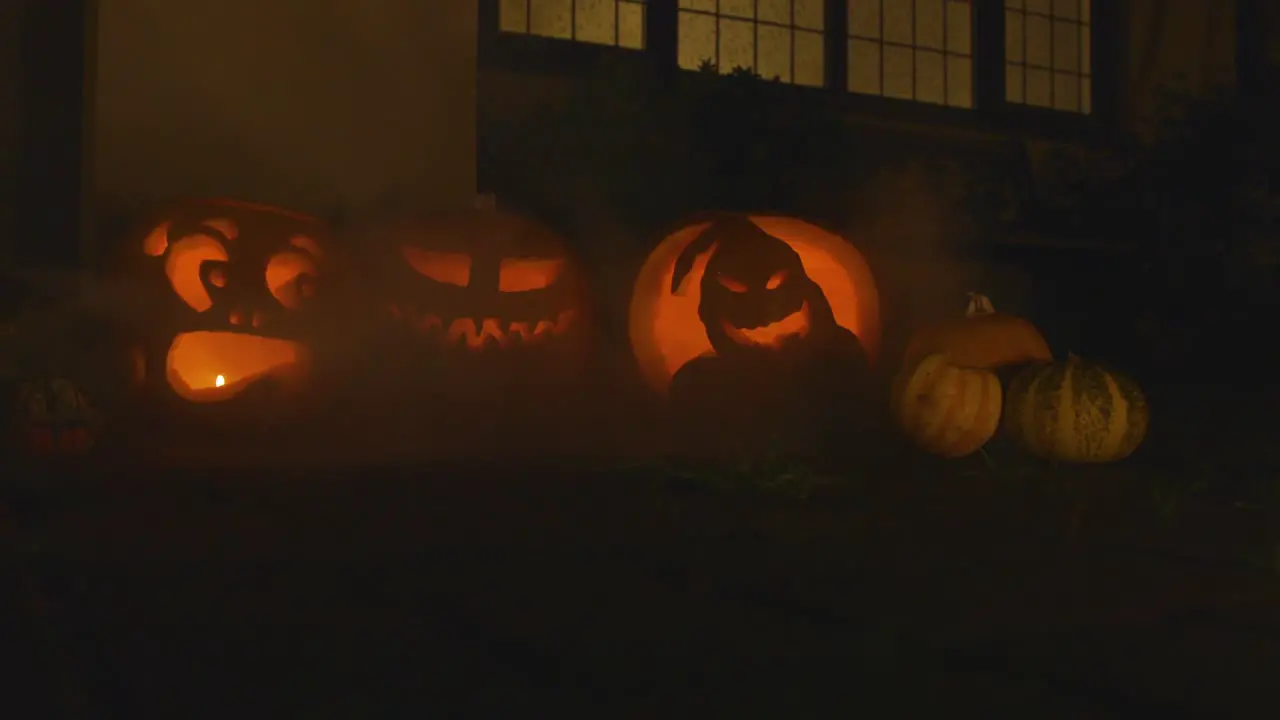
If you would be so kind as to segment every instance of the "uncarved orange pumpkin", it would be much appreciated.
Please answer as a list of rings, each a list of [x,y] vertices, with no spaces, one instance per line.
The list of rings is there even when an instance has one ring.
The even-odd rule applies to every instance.
[[[988,298],[980,293],[970,293],[970,300],[964,317],[951,321],[922,328],[911,339],[905,352],[904,367],[910,367],[932,353],[946,353],[954,365],[965,367],[994,369],[1034,362],[1052,361],[1053,357],[1046,340],[1033,323],[1019,316],[997,312]]]
[[[698,313],[701,279],[712,250],[699,255],[689,273],[674,292],[671,287],[677,260],[685,249],[710,226],[714,218],[692,218],[664,237],[644,262],[634,286],[629,315],[630,342],[644,379],[656,390],[665,394],[676,372],[691,359],[714,352]],[[871,269],[861,252],[841,236],[806,221],[791,217],[753,214],[744,216],[766,233],[788,244],[800,257],[806,273],[822,289],[837,324],[856,335],[873,361],[879,347],[881,330],[879,296]]]

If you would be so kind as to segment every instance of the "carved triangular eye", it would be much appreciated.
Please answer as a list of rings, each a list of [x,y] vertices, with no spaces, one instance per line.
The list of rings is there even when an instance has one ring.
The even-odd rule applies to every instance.
[[[424,250],[410,245],[401,247],[402,255],[415,272],[437,282],[464,287],[470,285],[471,259],[469,255],[461,253],[447,253]]]
[[[499,271],[499,292],[521,292],[544,289],[555,283],[563,272],[565,264],[563,259],[507,258],[501,261]]]
[[[773,290],[779,287],[786,279],[788,274],[786,270],[781,270],[776,273],[766,282],[766,290]]]
[[[743,283],[723,275],[718,275],[717,278],[718,282],[724,287],[734,293],[746,293],[748,290],[747,286]]]

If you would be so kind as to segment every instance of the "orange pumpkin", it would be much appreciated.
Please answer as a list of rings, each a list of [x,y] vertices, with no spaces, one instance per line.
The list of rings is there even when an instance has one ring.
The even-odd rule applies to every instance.
[[[563,238],[540,223],[520,215],[494,209],[475,209],[461,212],[444,213],[382,229],[382,241],[390,240],[393,254],[391,311],[404,325],[431,341],[441,351],[476,353],[556,347],[575,343],[581,338],[584,320],[584,285],[582,275]]]
[[[970,299],[964,318],[923,328],[912,337],[906,350],[903,367],[911,367],[930,354],[945,353],[953,365],[970,368],[994,369],[1033,362],[1052,361],[1052,354],[1045,339],[1035,325],[1022,317],[996,312],[990,300],[982,293],[970,293]]]
[[[147,269],[159,284],[154,289],[170,298],[169,310],[146,320],[156,337],[134,351],[135,376],[145,382],[160,376],[151,369],[162,367],[166,386],[180,398],[197,404],[229,400],[257,382],[270,378],[284,388],[299,388],[310,369],[311,351],[303,336],[302,314],[312,306],[328,233],[318,220],[278,208],[232,200],[214,199],[182,202],[158,216],[134,247],[155,265]]]
[[[646,382],[657,391],[666,394],[677,371],[695,358],[714,354],[713,343],[701,314],[703,276],[716,248],[692,245],[710,228],[735,224],[731,234],[760,232],[788,247],[799,259],[804,274],[821,292],[816,301],[829,308],[834,324],[856,335],[867,355],[874,359],[880,340],[880,313],[878,293],[870,267],[859,250],[840,236],[800,219],[769,215],[738,215],[718,213],[690,219],[665,237],[649,255],[635,282],[630,308],[629,327],[631,347]],[[778,347],[811,331],[818,309],[807,301],[798,308],[768,320],[728,323],[723,332],[733,342],[765,348]],[[769,293],[788,279],[777,274],[759,278],[761,288],[749,287],[745,278],[721,277],[716,279],[729,293]]]

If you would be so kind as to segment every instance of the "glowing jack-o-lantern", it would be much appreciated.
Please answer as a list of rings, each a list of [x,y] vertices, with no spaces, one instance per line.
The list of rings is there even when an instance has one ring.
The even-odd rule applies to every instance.
[[[720,353],[733,346],[778,349],[840,327],[858,337],[867,355],[874,359],[880,340],[879,300],[871,269],[860,252],[841,237],[802,220],[779,216],[726,214],[692,220],[665,237],[644,263],[634,287],[630,310],[630,342],[645,379],[654,389],[665,393],[677,371],[695,358]]]
[[[556,348],[577,343],[583,320],[583,288],[580,273],[561,237],[547,228],[522,216],[491,209],[477,209],[403,223],[388,231],[398,267],[391,310],[396,318],[441,350],[458,350],[469,354]]]
[[[310,368],[310,351],[300,336],[298,316],[313,299],[326,233],[322,224],[311,218],[273,207],[228,200],[202,200],[183,204],[165,215],[146,233],[141,249],[146,256],[163,261],[163,288],[180,300],[180,306],[164,320],[164,377],[171,390],[185,400],[201,403],[226,401],[260,380],[271,378],[283,388],[298,388]],[[134,353],[138,376],[148,377],[147,351]]]

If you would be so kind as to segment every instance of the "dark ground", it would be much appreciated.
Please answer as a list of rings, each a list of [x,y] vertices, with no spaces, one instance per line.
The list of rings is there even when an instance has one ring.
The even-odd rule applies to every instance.
[[[800,500],[776,494],[722,493],[660,472],[559,466],[293,471],[115,469],[90,473],[59,491],[14,496],[0,583],[0,630],[13,697],[36,708],[10,717],[77,717],[125,718],[536,716],[575,709],[610,718],[706,715],[824,717],[859,711],[872,717],[931,717],[966,709],[994,718],[1276,717],[1280,670],[1280,568],[1266,562],[1280,535],[1275,513],[1242,477],[1270,478],[1280,463],[1261,454],[1273,428],[1225,429],[1216,433],[1153,432],[1150,447],[1126,464],[1067,476],[1075,492],[1058,491],[1045,473],[1015,478],[980,472],[980,464],[879,461],[859,470],[856,480]],[[1254,417],[1268,401],[1205,391],[1153,394],[1153,402],[1191,417]],[[1207,488],[1187,495],[1182,508],[1162,516],[1159,501],[1202,477]],[[1167,411],[1168,428],[1187,419]]]

